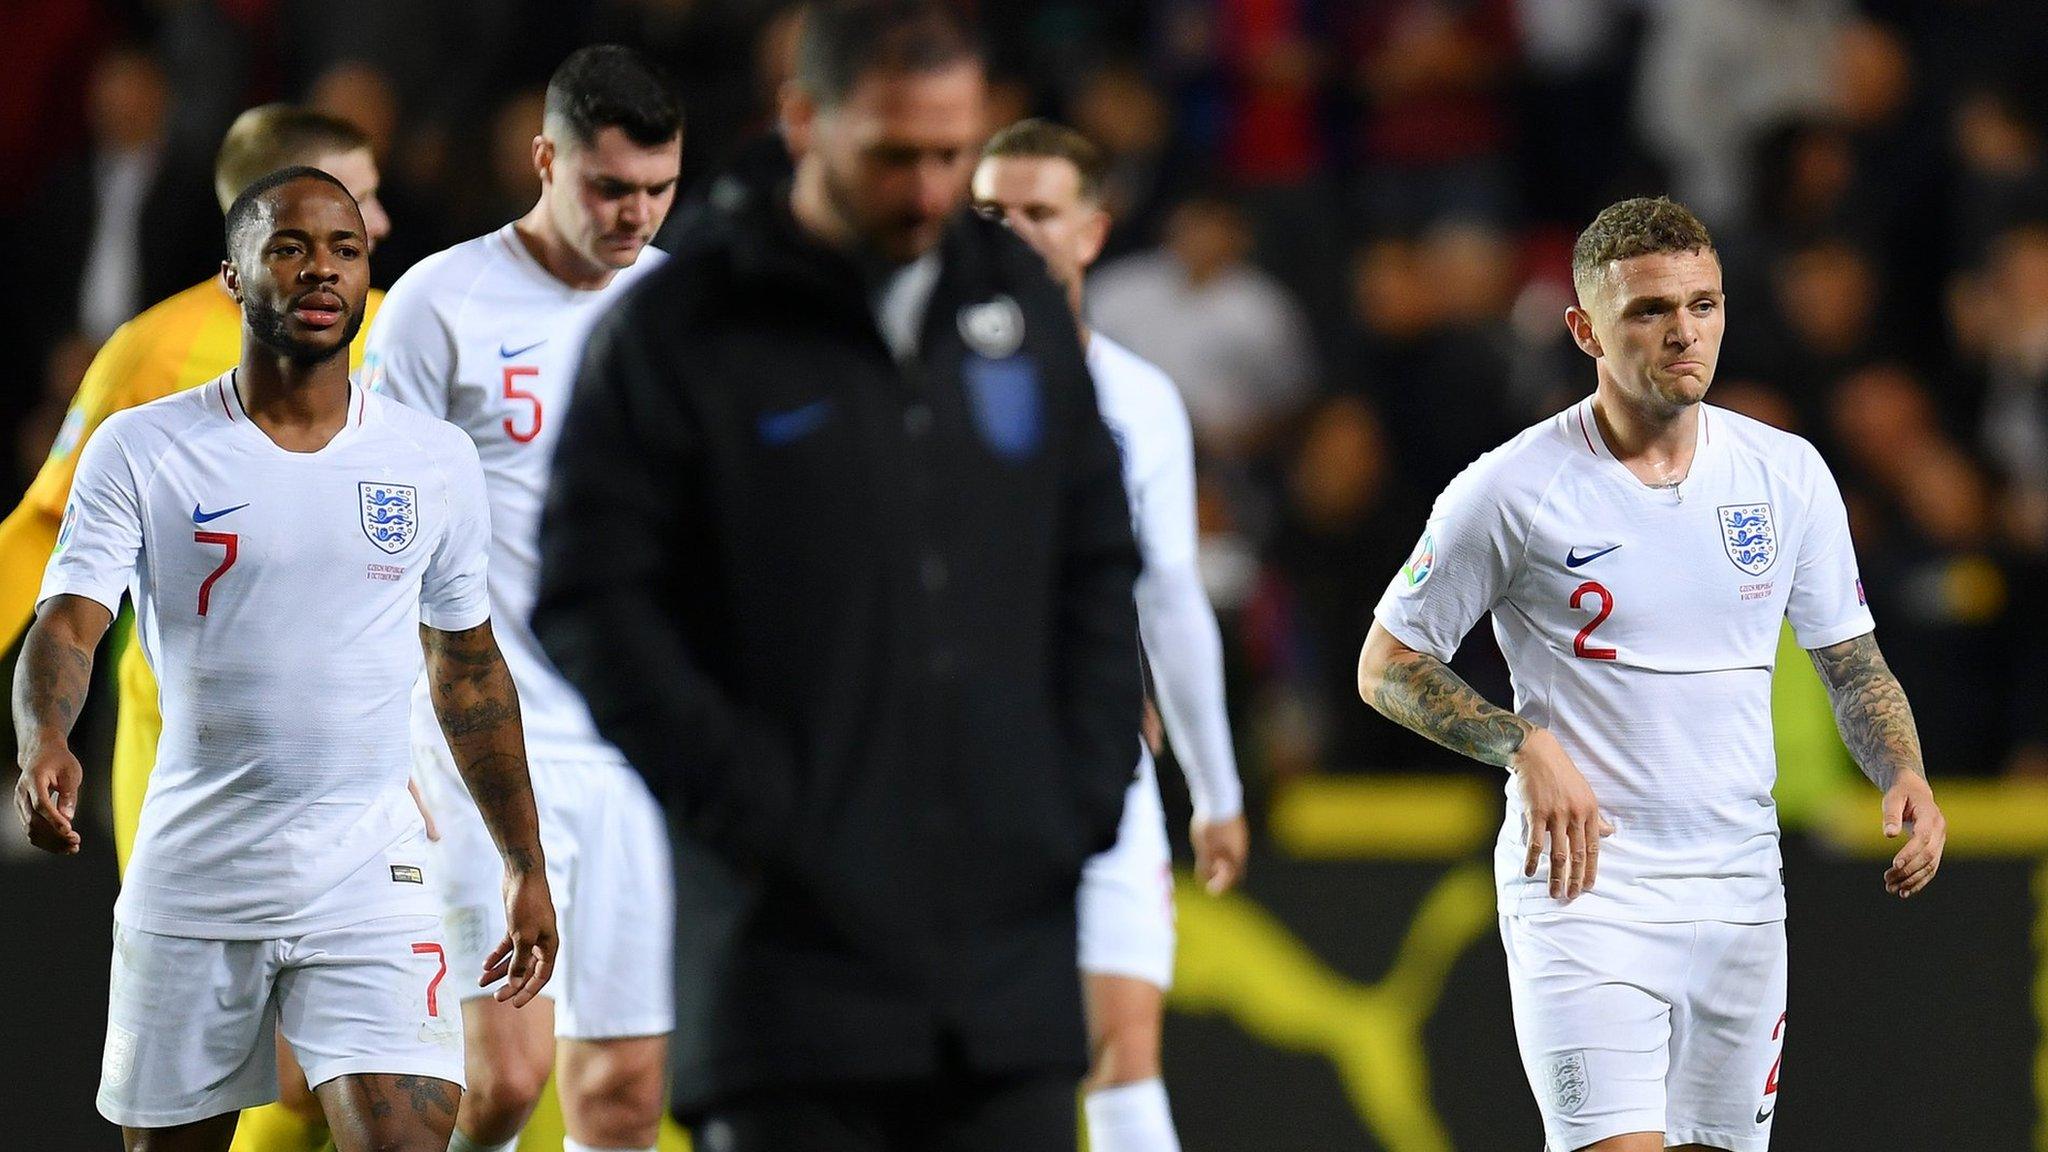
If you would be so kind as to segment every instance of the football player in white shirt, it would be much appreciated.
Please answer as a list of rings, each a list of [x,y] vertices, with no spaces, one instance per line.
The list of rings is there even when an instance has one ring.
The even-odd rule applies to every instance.
[[[584,702],[541,652],[528,623],[536,594],[538,527],[556,437],[569,402],[586,333],[604,310],[666,257],[648,246],[673,201],[680,160],[681,115],[658,73],[636,53],[619,46],[591,46],[571,54],[550,79],[542,134],[532,144],[541,197],[521,220],[422,260],[392,287],[372,331],[365,372],[374,390],[463,428],[481,455],[491,507],[490,603],[523,706],[532,775],[566,940],[548,1012],[512,1012],[488,998],[468,994],[463,1004],[470,1076],[452,1152],[512,1148],[532,1113],[560,1047],[559,1088],[570,1149],[653,1149],[662,1111],[666,1038],[673,1029],[671,875],[664,817],[639,775],[598,734]],[[465,962],[489,947],[499,929],[489,837],[433,727],[423,684],[414,704],[417,777],[437,824],[451,953]]]
[[[1103,417],[1118,445],[1144,567],[1136,587],[1141,635],[1156,701],[1194,802],[1191,835],[1198,877],[1219,895],[1237,881],[1246,865],[1248,836],[1224,699],[1220,634],[1197,569],[1194,460],[1190,421],[1177,389],[1162,371],[1083,324],[1081,330]],[[1178,1143],[1159,1069],[1163,998],[1173,973],[1174,933],[1169,845],[1151,752],[1140,740],[1138,775],[1127,794],[1117,845],[1088,862],[1080,893],[1080,965],[1084,973],[1091,1053],[1085,1108],[1090,1146],[1098,1152],[1176,1152]],[[1002,130],[989,141],[972,180],[976,209],[1003,221],[1043,256],[1081,319],[1083,274],[1100,252],[1110,223],[1098,196],[1102,165],[1098,149],[1071,128],[1031,119]]]
[[[424,664],[447,743],[483,807],[500,855],[507,931],[477,968],[455,969],[456,985],[511,977],[498,999],[519,1006],[540,992],[556,954],[555,925],[512,679],[492,637],[486,581],[488,514],[476,452],[458,430],[363,390],[348,379],[347,347],[360,324],[369,283],[367,230],[353,198],[332,175],[301,166],[256,181],[229,209],[223,283],[244,310],[241,366],[212,383],[114,415],[86,447],[20,662],[14,698],[23,772],[15,803],[37,847],[74,853],[80,768],[66,742],[90,682],[93,651],[127,591],[161,692],[164,727],[131,861],[119,899],[99,1107],[135,1148],[200,1152],[228,1149],[238,1110],[277,1098],[275,1031],[282,1031],[315,1089],[340,1152],[442,1152],[452,1130],[462,1081],[461,1039],[444,981],[451,971],[421,817],[408,793],[408,695]]]
[[[1687,209],[1662,198],[1613,204],[1578,237],[1572,264],[1578,303],[1565,316],[1574,340],[1597,364],[1595,394],[1480,458],[1443,491],[1414,554],[1381,598],[1358,668],[1361,696],[1384,715],[1452,749],[1508,770],[1507,813],[1494,858],[1518,1041],[1552,1152],[1656,1152],[1666,1147],[1762,1152],[1768,1144],[1786,1022],[1784,903],[1775,811],[1770,681],[1781,622],[1788,620],[1828,686],[1840,732],[1866,774],[1881,788],[1884,835],[1908,834],[1883,880],[1902,899],[1922,891],[1939,866],[1946,828],[1925,776],[1910,707],[1873,639],[1841,495],[1824,462],[1806,441],[1705,402],[1724,332],[1722,272],[1708,232]],[[1488,612],[1514,678],[1515,711],[1491,706],[1445,666],[1464,635]]]

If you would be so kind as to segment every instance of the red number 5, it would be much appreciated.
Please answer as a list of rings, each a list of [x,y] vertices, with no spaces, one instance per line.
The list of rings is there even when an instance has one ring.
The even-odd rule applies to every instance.
[[[1610,616],[1614,606],[1612,594],[1601,584],[1588,580],[1573,591],[1569,605],[1574,609],[1580,609],[1583,600],[1589,596],[1597,596],[1601,602],[1598,612],[1578,633],[1574,642],[1574,654],[1580,658],[1600,660],[1615,660],[1618,652],[1612,648],[1591,646],[1588,642],[1594,630]]]
[[[539,369],[529,366],[508,366],[503,369],[503,393],[505,399],[525,401],[531,406],[531,426],[522,431],[516,427],[513,419],[508,416],[502,421],[505,432],[514,440],[521,443],[530,442],[539,435],[542,427],[543,414],[541,398],[516,386],[515,378],[522,376],[537,376]]]
[[[200,543],[224,546],[224,558],[218,567],[202,581],[199,587],[197,602],[197,616],[208,616],[211,589],[215,582],[235,564],[238,556],[238,535],[231,533],[196,531],[194,540]]]

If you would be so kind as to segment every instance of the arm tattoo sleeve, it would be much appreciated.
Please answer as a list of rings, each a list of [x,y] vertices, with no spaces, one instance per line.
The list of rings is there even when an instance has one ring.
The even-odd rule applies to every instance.
[[[1900,770],[1924,773],[1920,744],[1912,712],[1902,688],[1888,666],[1872,633],[1810,652],[1811,660],[1828,690],[1838,730],[1864,774],[1881,789],[1889,789]]]
[[[457,766],[508,867],[527,872],[541,860],[537,817],[526,764],[523,733],[516,689],[487,622],[466,631],[448,632],[422,626],[433,705]]]
[[[1482,762],[1505,767],[1533,729],[1529,722],[1488,702],[1441,661],[1423,653],[1403,652],[1388,662],[1368,703],[1383,715],[1447,748]]]
[[[14,684],[13,707],[15,731],[25,747],[32,741],[68,738],[90,690],[94,647],[99,637],[86,638],[77,628],[55,619],[62,606],[50,611],[51,620],[38,619],[31,627],[23,643]]]

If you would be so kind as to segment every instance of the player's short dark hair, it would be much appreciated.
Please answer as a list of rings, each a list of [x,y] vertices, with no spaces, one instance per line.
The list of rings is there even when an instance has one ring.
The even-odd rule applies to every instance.
[[[339,179],[320,169],[304,165],[296,165],[273,171],[259,178],[242,190],[231,203],[226,211],[225,232],[226,249],[231,260],[237,252],[239,236],[254,224],[260,205],[269,194],[282,187],[303,180],[313,180],[326,183],[339,190],[352,206],[356,203],[353,196]]]
[[[1705,225],[1688,209],[1666,197],[1628,199],[1606,207],[1577,237],[1572,254],[1572,276],[1582,300],[1588,295],[1591,282],[1612,262],[1652,254],[1675,252],[1715,252],[1714,244]]]
[[[589,145],[603,128],[616,127],[635,144],[650,148],[676,139],[682,129],[682,113],[664,73],[637,50],[616,43],[585,46],[571,53],[554,71],[546,89],[544,118],[551,131],[565,131],[578,145]]]
[[[799,34],[794,73],[795,84],[821,105],[831,107],[843,101],[862,78],[873,73],[909,75],[937,72],[964,62],[980,62],[983,52],[974,31],[950,5],[939,0],[820,0],[805,9]]]
[[[242,190],[267,174],[293,165],[307,165],[323,157],[370,148],[370,139],[359,127],[343,119],[304,107],[276,102],[249,109],[238,116],[225,135],[214,163],[214,191],[224,212]]]
[[[1080,197],[1091,200],[1098,199],[1106,165],[1103,153],[1095,144],[1075,129],[1044,118],[1029,118],[1012,124],[996,133],[986,144],[983,151],[984,158],[1035,158],[1064,160],[1071,164],[1078,174]]]

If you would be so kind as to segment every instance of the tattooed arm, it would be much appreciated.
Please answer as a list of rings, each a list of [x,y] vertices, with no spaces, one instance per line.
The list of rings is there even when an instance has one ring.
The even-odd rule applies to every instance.
[[[1917,729],[1905,694],[1885,661],[1873,634],[1868,634],[1809,652],[1813,663],[1828,690],[1838,730],[1863,773],[1884,792],[1883,829],[1887,837],[1896,837],[1910,823],[1912,833],[1885,876],[1886,889],[1905,898],[1925,887],[1938,868],[1945,841],[1945,819],[1935,803],[1925,775]]]
[[[1550,732],[1488,702],[1436,657],[1410,648],[1375,620],[1359,659],[1358,688],[1364,700],[1386,717],[1440,745],[1477,760],[1513,770],[1522,782],[1529,806],[1529,833],[1524,873],[1534,876],[1548,840],[1551,897],[1567,901],[1596,881],[1600,837],[1611,832],[1588,782]]]
[[[1406,646],[1375,621],[1362,654],[1358,671],[1360,696],[1382,715],[1446,748],[1491,765],[1508,768],[1536,726],[1488,702],[1439,659]]]
[[[452,632],[421,626],[431,698],[456,764],[504,860],[508,933],[487,961],[481,985],[510,976],[496,998],[521,1007],[547,982],[557,950],[555,917],[547,883],[536,808],[529,780],[517,693],[488,621],[473,628]]]
[[[21,772],[14,795],[16,810],[34,846],[53,853],[76,854],[82,841],[73,824],[83,769],[68,747],[68,738],[90,689],[94,650],[113,618],[106,606],[79,595],[58,595],[44,601],[24,641],[17,665],[13,695],[13,716]]]

